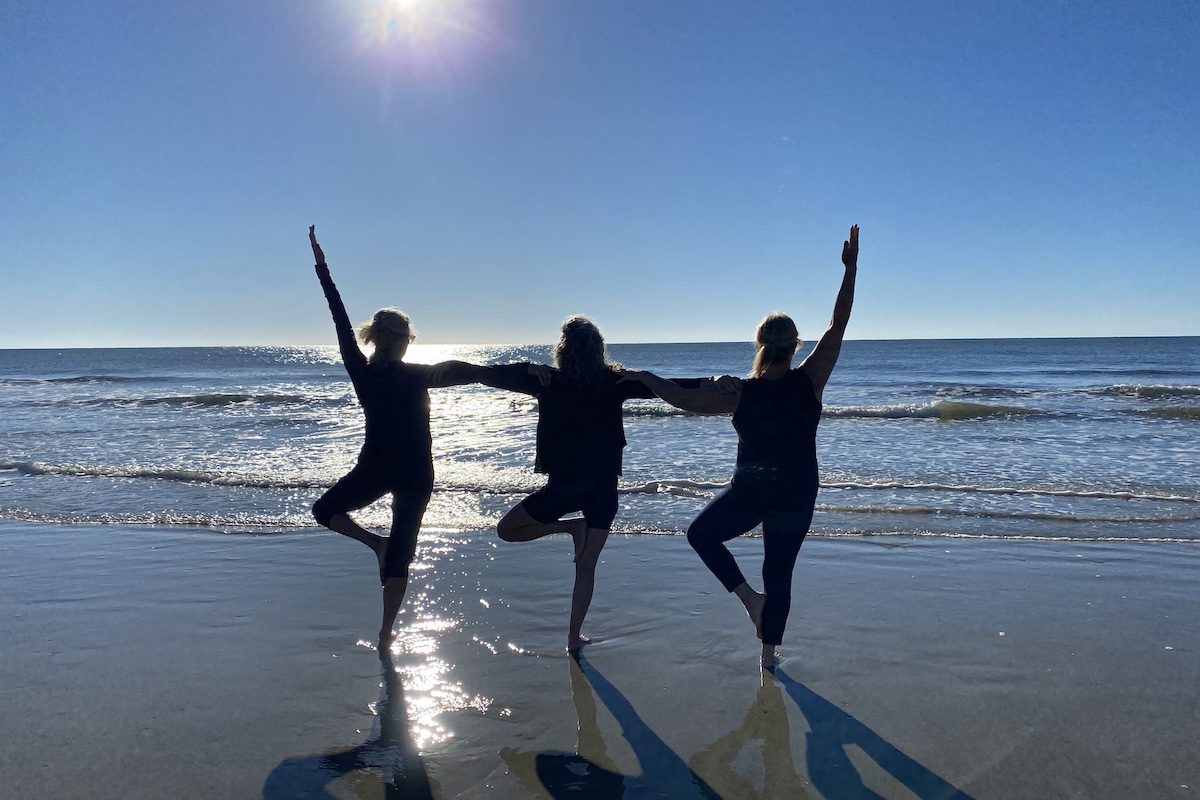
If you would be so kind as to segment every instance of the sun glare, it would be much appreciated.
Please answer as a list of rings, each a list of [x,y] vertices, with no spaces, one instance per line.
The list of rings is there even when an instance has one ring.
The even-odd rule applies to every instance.
[[[403,57],[416,73],[444,72],[451,71],[496,40],[495,30],[485,13],[487,5],[479,0],[359,0],[363,44],[366,49],[381,51],[393,57]]]

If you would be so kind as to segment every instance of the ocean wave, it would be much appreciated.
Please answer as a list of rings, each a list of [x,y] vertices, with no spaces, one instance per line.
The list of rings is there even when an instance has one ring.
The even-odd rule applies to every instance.
[[[73,384],[123,383],[158,382],[178,379],[166,376],[97,375],[80,375],[78,376],[47,378],[0,378],[0,384],[9,385]]]
[[[728,487],[729,482],[705,482],[682,479],[667,479],[651,481],[635,486],[621,488],[618,492],[628,494],[668,494],[679,496],[706,499],[710,498],[714,492]]]
[[[201,529],[224,535],[308,534],[323,530],[306,512],[293,515],[261,515],[249,514],[211,515],[170,512],[90,513],[42,512],[21,508],[0,506],[0,520],[55,525],[113,525]],[[826,528],[819,523],[809,532],[809,538],[830,539],[965,539],[999,541],[1048,542],[1089,542],[1200,545],[1200,539],[1193,537],[1142,535],[1116,535],[1096,532],[1050,533],[1030,534],[883,528],[871,529],[854,529]],[[641,525],[628,521],[619,521],[614,527],[614,533],[634,535],[683,536],[684,530]],[[460,526],[422,525],[422,532],[455,532],[465,530]],[[746,534],[751,538],[761,538],[761,532],[756,530]],[[1128,523],[1139,520],[1113,520]]]
[[[190,470],[167,467],[70,464],[33,461],[0,461],[0,470],[11,470],[26,476],[64,476],[149,479],[245,488],[314,489],[328,488],[333,482],[298,476],[270,477],[202,470]],[[1055,487],[986,486],[930,482],[827,480],[820,483],[821,488],[827,490],[893,491],[1054,497],[1196,503],[1200,503],[1200,495],[1161,493],[1149,491]],[[729,486],[729,482],[718,482],[665,478],[619,488],[621,494],[667,494],[698,499],[707,499]],[[524,480],[451,481],[438,483],[434,492],[503,495],[525,494],[538,488],[523,474]]]
[[[941,397],[1026,397],[1038,394],[1037,390],[1027,388],[971,385],[961,386],[944,386],[937,389],[935,395]]]
[[[682,410],[668,405],[663,404],[661,405],[634,405],[628,406],[623,409],[624,416],[631,417],[657,417],[700,416],[694,412]]]
[[[1112,386],[1098,387],[1087,391],[1098,394],[1134,397],[1144,399],[1157,399],[1190,398],[1200,397],[1200,387],[1183,385],[1167,385],[1120,384]]]
[[[150,479],[246,488],[327,488],[331,483],[297,478],[268,478],[237,475],[206,471],[156,467],[129,467],[102,465],[55,464],[33,461],[17,462],[0,462],[0,470],[14,470],[21,474],[29,476],[42,476],[47,475],[85,477]]]
[[[833,513],[957,517],[980,519],[1002,519],[1076,523],[1111,523],[1134,524],[1176,523],[1200,521],[1200,514],[1177,514],[1141,516],[1083,515],[1061,512],[1030,512],[987,509],[959,509],[931,506],[834,505],[817,503],[816,511]]]
[[[825,489],[929,491],[959,493],[1068,497],[1098,499],[1139,500],[1200,503],[1200,495],[1167,494],[1126,490],[1075,488],[994,486],[977,486],[957,484],[891,481],[869,482],[851,481],[827,481],[820,484]]]
[[[824,409],[824,416],[839,418],[866,418],[899,419],[912,418],[954,421],[1000,417],[1017,417],[1044,416],[1052,413],[1018,406],[975,403],[945,400],[935,402],[870,406],[831,406]]]
[[[1200,420],[1200,407],[1194,406],[1177,406],[1175,407],[1160,407],[1148,409],[1144,409],[1133,412],[1143,415],[1170,419],[1185,420]]]
[[[136,408],[162,406],[172,407],[197,408],[236,406],[275,406],[292,405],[315,406],[340,406],[352,404],[353,400],[349,397],[319,397],[291,394],[206,393],[206,394],[150,397],[109,397],[97,398],[42,400],[18,403],[22,406],[49,407],[50,406]]]

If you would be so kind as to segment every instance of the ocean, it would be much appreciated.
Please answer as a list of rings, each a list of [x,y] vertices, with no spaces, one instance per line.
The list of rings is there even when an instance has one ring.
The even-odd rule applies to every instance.
[[[818,443],[822,482],[812,536],[907,536],[1200,542],[1200,337],[1157,338],[848,341],[828,387]],[[319,494],[352,466],[362,439],[362,416],[334,347],[0,350],[0,519],[76,524],[175,525],[239,534],[268,534],[316,528],[308,509]],[[437,487],[424,523],[433,531],[485,528],[544,479],[532,472],[536,400],[483,387],[469,386],[431,391]],[[731,474],[737,441],[727,415],[697,417],[654,401],[630,401],[626,406],[626,454],[616,531],[678,535]],[[754,351],[749,343],[611,344],[610,355],[627,366],[671,376],[745,375]],[[413,346],[409,358],[422,363],[454,358],[483,363],[549,360],[549,346]],[[364,524],[386,527],[390,511],[385,501],[362,511]]]

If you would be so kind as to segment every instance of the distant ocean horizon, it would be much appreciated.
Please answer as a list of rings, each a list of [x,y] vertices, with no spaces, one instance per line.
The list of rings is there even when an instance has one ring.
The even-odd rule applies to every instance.
[[[818,444],[822,483],[812,535],[973,537],[1200,542],[1200,337],[1094,337],[848,340],[828,388]],[[0,519],[69,524],[178,525],[232,533],[273,533],[316,529],[307,509],[322,490],[352,466],[362,438],[362,416],[333,346],[0,349]],[[432,529],[483,529],[544,479],[532,472],[536,400],[470,385],[431,392],[437,488],[425,522]],[[626,454],[617,531],[679,534],[731,474],[737,441],[727,416],[695,416],[654,401],[626,404]],[[610,343],[613,359],[670,376],[745,375],[754,351],[749,342]],[[424,362],[453,358],[483,363],[550,360],[550,345],[417,345],[409,358]],[[383,502],[362,512],[366,524],[386,526],[388,508]]]
[[[1143,339],[1192,339],[1200,341],[1200,334],[1130,335],[1027,336],[995,337],[906,337],[884,338],[846,338],[844,342],[876,343],[895,342],[973,342],[1018,341],[1132,340]],[[102,350],[120,350],[209,349],[232,348],[238,349],[286,347],[305,348],[330,346],[328,342],[294,343],[283,344],[242,343],[238,344],[132,345],[100,345],[90,346],[68,345],[44,345],[25,347],[0,347],[0,352],[79,350],[83,351]],[[478,347],[508,347],[515,348],[550,347],[554,342],[452,342],[432,341],[423,336],[418,339],[421,346],[465,348]],[[713,345],[750,344],[752,339],[730,339],[726,340],[701,340],[638,342],[606,341],[607,346],[684,345]]]

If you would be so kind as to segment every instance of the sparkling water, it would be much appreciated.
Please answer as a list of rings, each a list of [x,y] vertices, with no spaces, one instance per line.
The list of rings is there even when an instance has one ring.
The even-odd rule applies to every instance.
[[[813,535],[911,535],[1200,541],[1200,337],[1168,338],[880,341],[848,341],[828,387],[818,443],[822,482]],[[352,466],[362,440],[362,414],[333,347],[0,350],[0,518],[71,523],[167,524],[197,526],[228,532],[269,532],[313,527],[310,503]],[[425,520],[430,528],[463,529],[491,526],[505,510],[544,481],[532,471],[536,399],[475,385],[430,391],[437,486]],[[700,416],[674,410],[657,400],[626,403],[627,450],[616,530],[678,534],[731,475],[737,442],[728,415]],[[754,351],[747,343],[612,345],[610,355],[627,366],[671,376],[745,375]],[[547,346],[416,346],[408,357],[422,363],[454,358],[483,364],[550,360]],[[389,509],[384,501],[361,512],[366,525],[387,526]]]

